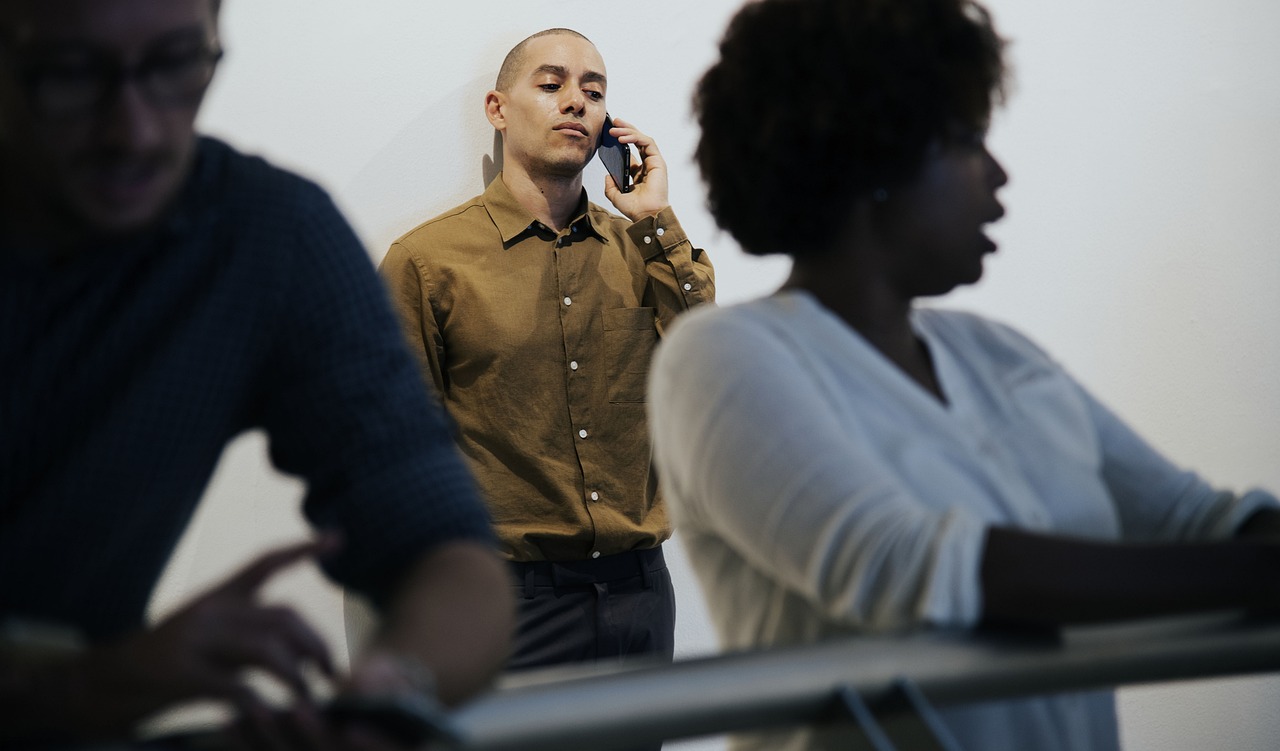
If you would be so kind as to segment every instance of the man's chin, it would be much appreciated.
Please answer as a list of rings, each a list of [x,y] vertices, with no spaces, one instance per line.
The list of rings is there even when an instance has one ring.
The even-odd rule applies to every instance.
[[[584,158],[582,154],[577,154],[546,162],[543,165],[544,172],[549,176],[565,179],[572,179],[580,176],[594,154],[594,150]]]
[[[145,231],[157,225],[167,214],[171,206],[175,190],[157,191],[123,200],[117,195],[90,194],[72,202],[68,208],[73,223],[79,225],[81,235],[112,237],[127,235]]]
[[[134,233],[153,227],[165,216],[182,187],[188,172],[186,161],[177,155],[157,152],[150,154],[86,158],[78,163],[63,184],[64,205],[73,222],[79,223],[82,235],[118,235]]]
[[[165,212],[165,206],[157,208],[136,209],[123,212],[105,209],[101,207],[82,207],[75,213],[80,236],[110,238],[126,236],[146,231],[157,225]]]

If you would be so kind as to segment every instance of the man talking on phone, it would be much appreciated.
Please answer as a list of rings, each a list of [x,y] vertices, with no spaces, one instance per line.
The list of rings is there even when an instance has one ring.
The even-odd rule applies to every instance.
[[[233,732],[250,747],[341,748],[378,742],[370,716],[427,692],[452,705],[484,688],[505,660],[513,609],[504,564],[496,554],[486,512],[438,407],[430,402],[369,258],[328,197],[315,185],[195,132],[195,117],[221,57],[217,0],[5,0],[0,3],[0,748],[128,742],[146,717],[188,700],[216,700],[239,712]],[[228,440],[250,428],[266,432],[275,466],[306,481],[304,513],[320,533],[316,539],[269,552],[154,625],[143,622],[148,599]],[[259,591],[280,569],[317,557],[331,576],[378,601],[386,617],[369,649],[340,677],[319,635],[292,610],[258,602]],[[330,674],[342,694],[343,722],[311,701],[309,668]],[[287,708],[266,704],[244,679],[250,669],[265,671],[293,691]]]
[[[601,55],[590,41],[571,29],[550,29],[530,36],[510,50],[484,103],[487,119],[501,135],[503,169],[481,195],[416,227],[393,244],[380,267],[425,372],[457,425],[460,445],[485,495],[514,575],[519,627],[511,669],[645,654],[673,656],[674,597],[660,545],[671,532],[650,463],[644,400],[649,357],[661,333],[680,312],[714,298],[713,268],[704,253],[690,244],[667,201],[667,166],[653,139],[618,117],[609,135],[638,152],[632,189],[626,192],[608,175],[603,192],[624,219],[589,201],[582,174],[605,135],[607,76]]]

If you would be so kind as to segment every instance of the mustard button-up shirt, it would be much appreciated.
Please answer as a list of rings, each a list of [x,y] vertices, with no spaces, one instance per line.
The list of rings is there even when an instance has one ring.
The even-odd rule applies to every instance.
[[[416,227],[392,245],[380,267],[414,350],[459,429],[459,443],[487,499],[505,554],[513,560],[574,560],[657,546],[670,535],[670,527],[651,466],[644,401],[649,358],[661,333],[682,310],[714,299],[714,270],[703,252],[691,246],[670,208],[635,224],[587,201],[585,190],[578,216],[558,234],[539,222],[517,202],[498,176],[480,196]]]

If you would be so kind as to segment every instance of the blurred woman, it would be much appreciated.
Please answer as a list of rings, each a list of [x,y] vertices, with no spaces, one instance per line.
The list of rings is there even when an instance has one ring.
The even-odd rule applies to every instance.
[[[747,5],[730,23],[716,63],[699,83],[694,104],[702,131],[697,153],[715,218],[749,253],[790,255],[794,272],[777,294],[739,306],[695,312],[677,325],[657,356],[650,389],[653,439],[660,475],[725,649],[760,648],[923,625],[968,627],[991,622],[1059,625],[1276,603],[1280,589],[1280,502],[1268,492],[1226,493],[1164,459],[1035,345],[1011,328],[973,315],[916,307],[916,301],[977,281],[995,245],[983,229],[1004,213],[996,194],[1009,178],[983,141],[989,117],[1004,88],[1002,44],[985,9],[967,0],[765,0]],[[942,712],[951,731],[965,749],[1116,749],[1120,745],[1111,691],[972,705]],[[764,734],[736,741],[738,748],[845,749],[858,730],[831,727]]]

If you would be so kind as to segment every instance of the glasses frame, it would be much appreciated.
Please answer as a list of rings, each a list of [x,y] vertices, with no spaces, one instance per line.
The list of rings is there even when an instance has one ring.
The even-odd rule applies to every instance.
[[[14,61],[18,79],[24,90],[29,106],[40,116],[54,120],[88,117],[102,112],[132,82],[149,105],[158,108],[169,109],[198,106],[210,86],[225,52],[216,39],[212,39],[207,47],[191,58],[190,65],[207,65],[203,80],[189,91],[165,91],[160,71],[171,62],[149,54],[134,64],[125,64],[106,55],[100,55],[92,67],[92,75],[80,84],[89,87],[77,102],[74,95],[63,96],[69,100],[62,103],[55,102],[57,97],[41,91],[53,74],[51,66]],[[0,38],[0,53],[13,60],[12,47]]]

